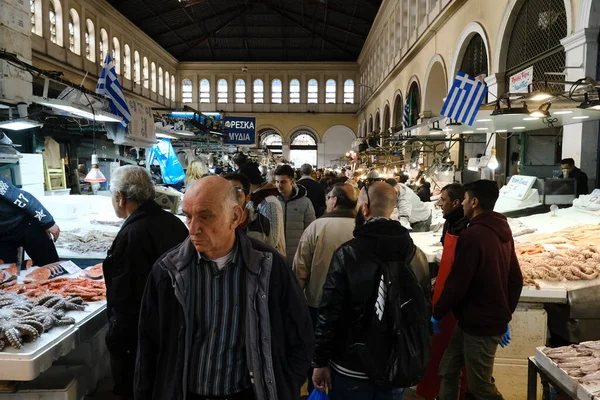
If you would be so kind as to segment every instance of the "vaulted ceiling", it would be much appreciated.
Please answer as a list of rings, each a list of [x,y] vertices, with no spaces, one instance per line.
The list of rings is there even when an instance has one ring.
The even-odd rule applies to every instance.
[[[321,62],[332,61],[356,61],[365,42],[382,0],[107,0],[120,12],[180,61],[214,61],[218,62],[235,61],[243,62],[280,61],[284,62],[305,61]]]

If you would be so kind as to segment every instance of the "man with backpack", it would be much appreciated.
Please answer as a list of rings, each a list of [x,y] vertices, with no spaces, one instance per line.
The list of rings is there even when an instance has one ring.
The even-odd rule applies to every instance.
[[[389,219],[396,203],[396,191],[384,182],[374,182],[363,188],[358,199],[358,209],[353,239],[345,243],[334,253],[323,289],[316,327],[316,347],[313,357],[313,382],[317,390],[324,391],[328,387],[331,400],[401,400],[405,388],[414,385],[421,379],[428,360],[431,343],[431,332],[428,320],[431,314],[430,281],[428,264],[425,256],[414,244],[408,232],[399,222]]]

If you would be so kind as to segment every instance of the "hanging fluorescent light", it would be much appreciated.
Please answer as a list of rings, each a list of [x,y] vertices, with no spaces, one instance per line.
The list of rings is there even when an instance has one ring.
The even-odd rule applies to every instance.
[[[92,166],[88,174],[84,179],[85,182],[96,183],[107,182],[105,177],[100,170],[99,167],[98,157],[97,154],[92,154],[91,160]]]
[[[533,96],[529,98],[529,100],[536,101],[542,101],[547,100],[553,97],[555,97],[546,92],[538,92],[540,93],[533,94]]]
[[[64,101],[56,99],[46,99],[38,97],[33,99],[33,101],[38,104],[48,107],[66,112],[84,118],[97,121],[98,122],[121,122],[123,119],[119,116],[102,111],[92,111],[91,109]]]
[[[32,128],[41,127],[43,124],[39,122],[26,119],[14,119],[0,122],[0,129],[5,129],[18,131]]]
[[[175,136],[167,134],[161,133],[157,133],[154,135],[158,138],[174,139],[178,139]]]
[[[573,111],[556,111],[552,113],[555,115],[564,115],[573,113]]]
[[[487,167],[492,170],[496,170],[497,169],[499,165],[498,161],[496,157],[496,148],[493,146],[491,150],[491,156],[488,162]]]

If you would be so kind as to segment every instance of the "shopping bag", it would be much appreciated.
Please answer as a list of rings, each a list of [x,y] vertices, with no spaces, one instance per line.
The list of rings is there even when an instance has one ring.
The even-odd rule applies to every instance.
[[[325,392],[321,392],[316,389],[314,389],[312,393],[310,395],[307,400],[327,400],[329,399],[327,393]]]

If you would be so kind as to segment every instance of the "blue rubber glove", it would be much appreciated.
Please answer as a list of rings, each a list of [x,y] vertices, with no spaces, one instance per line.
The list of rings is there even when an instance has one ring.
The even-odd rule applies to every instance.
[[[499,343],[502,348],[508,346],[511,340],[511,336],[510,325],[507,325],[507,329],[505,333],[501,339]]]
[[[441,321],[436,320],[432,315],[430,322],[431,321],[434,335],[435,334],[440,334],[442,333],[440,323],[441,325]]]

